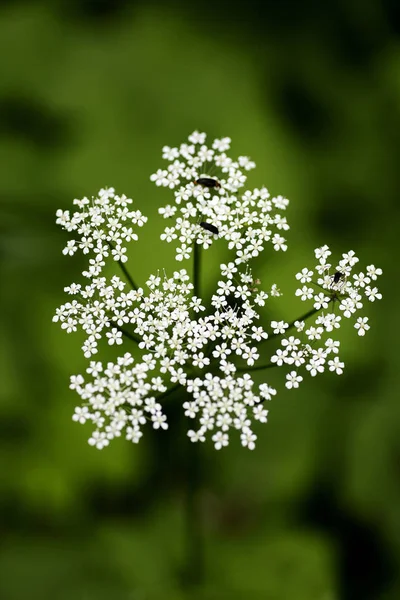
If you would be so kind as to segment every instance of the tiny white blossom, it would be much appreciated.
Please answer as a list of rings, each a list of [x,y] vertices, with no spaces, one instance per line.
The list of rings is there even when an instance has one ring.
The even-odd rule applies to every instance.
[[[296,274],[296,279],[297,279],[302,283],[310,283],[312,279],[313,273],[312,271],[307,268],[303,268],[302,271]]]
[[[368,267],[367,265],[367,272],[368,274],[372,280],[376,280],[378,276],[382,275],[382,271],[383,272],[381,268],[377,268],[373,265],[369,265]]]
[[[373,302],[377,299],[378,300],[382,299],[382,294],[379,292],[377,287],[372,288],[372,290],[368,285],[365,290],[365,294],[367,297],[369,301]]]
[[[356,322],[354,326],[358,331],[358,335],[360,336],[364,336],[366,332],[370,329],[370,327],[368,323],[368,317],[359,317]]]
[[[122,336],[122,332],[117,329],[118,328],[114,328],[110,331],[112,332],[107,332],[106,335],[108,337],[108,341],[109,345],[113,345],[114,343],[118,345],[122,344],[123,343]]]
[[[321,264],[325,264],[327,258],[331,255],[331,251],[330,251],[328,246],[326,245],[324,246],[316,249],[315,252],[315,257],[319,260]]]
[[[335,357],[333,360],[329,360],[328,362],[329,368],[330,371],[334,371],[335,373],[339,375],[343,373],[344,366],[344,362],[340,362],[339,358]]]
[[[284,334],[286,329],[290,326],[289,325],[283,321],[278,321],[280,322],[275,321],[271,321],[271,328],[273,329],[273,333],[276,334]]]
[[[241,437],[241,442],[242,446],[246,447],[251,450],[254,450],[255,446],[255,441],[258,437],[252,432],[250,428],[246,427],[242,430]]]
[[[220,450],[222,448],[227,446],[229,442],[229,438],[227,434],[220,431],[215,434],[212,437],[213,443],[214,441],[214,446],[216,450]]]
[[[298,375],[296,371],[291,371],[290,373],[286,375],[286,380],[287,380],[285,385],[288,389],[297,388],[298,388],[300,383],[303,379],[303,377],[299,375]]]
[[[165,430],[168,429],[168,424],[166,421],[166,416],[159,412],[155,412],[157,413],[151,415],[151,419],[153,422],[153,428],[156,429],[161,428]]]
[[[93,446],[94,446],[98,449],[102,449],[107,446],[109,445],[109,440],[108,440],[106,435],[104,432],[94,431],[91,437],[89,438],[88,443]]]
[[[84,406],[85,407],[77,407],[75,408],[75,412],[72,418],[73,420],[82,424],[83,424],[87,421],[90,416],[88,407]]]

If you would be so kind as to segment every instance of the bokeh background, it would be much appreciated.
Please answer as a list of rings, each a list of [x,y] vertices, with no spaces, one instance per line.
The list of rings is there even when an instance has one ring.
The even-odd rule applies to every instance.
[[[400,598],[400,529],[399,240],[400,11],[397,0],[276,1],[217,4],[213,2],[98,0],[3,1],[0,10],[0,128],[1,276],[0,495],[2,526],[0,557],[0,597],[5,599],[78,600],[240,599],[303,600],[395,600]],[[156,208],[168,201],[168,192],[153,187],[148,176],[161,166],[161,146],[180,144],[194,129],[233,139],[232,155],[248,154],[258,163],[248,185],[267,185],[272,193],[289,196],[289,249],[285,255],[269,252],[256,265],[264,285],[277,281],[285,294],[272,316],[291,320],[305,309],[293,301],[294,273],[312,263],[314,248],[327,242],[338,254],[353,248],[365,264],[381,265],[384,300],[369,307],[372,328],[364,340],[346,332],[343,341],[344,375],[308,379],[297,392],[286,391],[281,372],[267,371],[267,380],[281,390],[270,406],[269,424],[260,428],[257,451],[244,451],[237,440],[219,454],[209,445],[203,446],[197,472],[199,512],[191,526],[185,498],[191,456],[178,407],[172,408],[172,428],[165,434],[147,432],[138,447],[117,440],[100,453],[87,445],[88,429],[71,421],[76,399],[68,388],[69,376],[85,369],[79,335],[69,336],[50,320],[56,307],[65,301],[63,286],[78,280],[83,262],[60,254],[68,236],[54,225],[55,209],[71,207],[72,198],[95,194],[104,185],[131,196],[150,220],[130,254],[129,268],[140,285],[158,268],[173,269],[173,250],[158,241],[163,225]],[[194,589],[182,575],[193,556],[193,535],[203,538],[204,563],[188,565],[202,573],[203,585]],[[218,251],[208,253],[203,287],[211,292]]]

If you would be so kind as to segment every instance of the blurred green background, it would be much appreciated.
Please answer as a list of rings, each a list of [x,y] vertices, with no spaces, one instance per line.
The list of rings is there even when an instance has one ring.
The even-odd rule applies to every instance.
[[[0,597],[5,599],[80,600],[238,599],[305,600],[394,600],[400,598],[400,445],[398,277],[399,234],[400,12],[397,0],[234,2],[228,4],[113,0],[3,1],[0,11],[0,107],[1,297],[0,496],[2,523],[0,554]],[[258,163],[248,182],[291,198],[287,254],[267,252],[256,268],[266,288],[276,281],[285,294],[272,317],[292,319],[305,309],[293,300],[294,274],[305,265],[312,266],[314,248],[327,242],[337,254],[353,248],[363,263],[382,266],[382,303],[370,305],[371,330],[363,340],[351,332],[343,337],[344,375],[308,379],[297,392],[285,391],[283,373],[257,374],[281,390],[270,406],[269,425],[258,427],[258,447],[253,453],[242,449],[237,439],[220,454],[209,444],[201,447],[199,499],[205,558],[203,586],[193,589],[182,584],[182,567],[190,560],[185,496],[191,457],[178,407],[167,434],[147,432],[138,447],[117,439],[102,453],[86,445],[90,429],[71,422],[77,398],[68,388],[70,374],[84,372],[80,336],[68,336],[50,321],[56,307],[65,301],[63,286],[78,280],[83,262],[60,254],[68,235],[54,225],[56,208],[71,208],[72,199],[95,194],[100,187],[111,186],[133,198],[150,220],[130,254],[129,268],[140,285],[158,268],[173,269],[173,248],[158,241],[164,225],[156,210],[171,194],[150,184],[149,175],[162,165],[161,147],[179,145],[194,129],[233,139],[232,155],[248,154]],[[203,283],[211,292],[215,270],[210,265]]]

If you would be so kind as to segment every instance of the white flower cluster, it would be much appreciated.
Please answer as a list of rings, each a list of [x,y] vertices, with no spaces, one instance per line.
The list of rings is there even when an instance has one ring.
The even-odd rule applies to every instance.
[[[83,272],[83,276],[91,281],[87,284],[73,283],[64,289],[69,295],[81,297],[82,302],[74,299],[57,309],[52,321],[61,323],[61,327],[69,333],[77,331],[78,325],[82,328],[87,337],[82,347],[85,357],[89,358],[98,352],[98,343],[103,331],[113,325],[111,331],[107,331],[106,336],[110,345],[122,343],[122,332],[116,327],[128,322],[127,311],[134,301],[140,299],[143,290],[130,289],[128,293],[122,292],[127,285],[116,275],[109,280],[101,275],[107,258],[111,257],[122,264],[128,260],[126,243],[139,240],[131,225],[142,227],[148,219],[138,210],[131,211],[127,208],[133,201],[124,195],[116,196],[114,188],[100,190],[97,197],[90,200],[85,197],[81,200],[75,199],[73,203],[81,209],[70,215],[69,211],[58,210],[56,214],[56,223],[69,232],[76,232],[80,239],[68,241],[63,253],[70,256],[80,249],[86,255],[90,255],[88,269]]]
[[[343,374],[344,364],[338,356],[340,341],[333,339],[332,332],[341,328],[342,318],[355,319],[354,326],[360,336],[364,336],[369,327],[367,316],[356,316],[363,307],[363,300],[366,299],[371,302],[381,299],[382,295],[373,283],[383,271],[373,265],[368,265],[365,272],[353,273],[353,268],[359,261],[353,250],[342,254],[342,258],[335,267],[328,261],[331,251],[327,245],[315,250],[315,256],[318,262],[314,269],[318,277],[314,280],[314,271],[307,268],[296,274],[296,279],[303,285],[294,292],[303,301],[312,300],[314,309],[307,315],[310,317],[319,313],[313,323],[306,325],[305,321],[297,321],[293,324],[299,336],[286,336],[281,339],[281,346],[270,359],[278,366],[289,365],[297,368],[304,367],[313,376],[323,373],[327,367],[330,371]],[[293,369],[286,377],[286,388],[296,388],[304,378]],[[283,334],[290,324],[282,323],[280,328],[273,322],[274,334]],[[340,314],[334,313],[337,306]]]
[[[115,261],[127,262],[125,243],[139,238],[130,225],[143,226],[147,220],[139,210],[131,211],[127,208],[133,201],[124,195],[120,196],[116,195],[114,188],[100,189],[97,197],[90,200],[86,197],[82,199],[76,199],[72,202],[81,210],[74,212],[71,216],[69,211],[57,210],[56,215],[56,223],[69,232],[77,232],[79,240],[69,240],[62,253],[72,256],[79,249],[85,254],[90,254],[94,255],[89,260],[89,269],[82,274],[89,278],[97,277],[101,272],[105,264],[104,259],[108,257],[110,252]]]
[[[130,331],[139,336],[139,348],[148,352],[129,375],[131,382],[134,375],[144,378],[148,371],[156,369],[158,374],[157,383],[162,385],[165,392],[165,379],[172,383],[178,383],[193,394],[193,381],[187,378],[191,374],[199,374],[212,368],[225,374],[227,379],[214,378],[222,386],[229,390],[243,380],[249,390],[249,375],[234,381],[232,375],[236,370],[235,364],[227,360],[230,355],[240,357],[252,366],[259,357],[255,343],[269,337],[263,328],[254,324],[259,317],[254,308],[254,303],[263,305],[268,294],[250,287],[253,282],[249,269],[241,274],[233,263],[221,266],[227,278],[218,282],[217,292],[212,298],[213,313],[202,317],[197,314],[206,311],[200,299],[193,295],[193,286],[185,269],[174,273],[172,278],[151,275],[147,283],[150,292],[145,296],[142,289],[132,290],[127,294],[119,294],[117,286],[110,286],[108,298],[104,302],[88,299],[86,305],[75,301],[74,308],[78,313],[76,319],[86,331],[95,327],[97,337],[101,337],[102,330],[112,323],[128,326]],[[126,382],[126,372],[109,364],[107,387],[118,391],[119,404],[110,401],[98,402],[99,382],[97,371],[95,382],[84,387],[75,385],[82,378],[73,376],[72,385],[87,403],[76,413],[96,423],[98,429],[91,439],[96,441],[97,447],[104,447],[106,441],[119,434],[130,421],[130,413],[126,411],[129,405],[135,414],[142,401],[142,395],[136,395],[137,382],[128,389]],[[248,392],[245,400],[241,403],[237,390],[231,392],[231,398],[237,398],[228,411],[236,416],[230,420],[233,428],[242,429],[242,434],[254,435],[250,428],[250,422],[246,417],[248,406],[254,406],[261,400],[256,396],[250,401]],[[227,404],[215,403],[212,412],[215,421],[208,419],[206,429],[200,428],[198,439],[203,439],[206,430],[218,429],[213,438],[217,448],[220,433],[227,439],[227,418],[222,416],[228,410]],[[97,352],[97,340],[92,333],[82,348],[86,357]],[[205,405],[202,396],[191,403],[192,411],[210,414],[210,405]],[[109,343],[122,343],[122,331],[115,327],[106,333]],[[253,410],[255,419],[266,420],[266,410],[258,408]],[[148,417],[157,428],[161,414],[159,410]],[[93,374],[93,364],[100,373],[103,365],[92,362],[88,373]],[[120,403],[125,405],[125,418],[121,417]],[[119,433],[115,433],[115,417],[118,423]],[[238,306],[230,307],[229,301],[235,302]],[[97,411],[88,410],[95,405]],[[196,385],[203,380],[196,378]],[[277,295],[276,287],[271,291]],[[233,278],[234,273],[238,275],[238,279]],[[71,316],[65,322],[70,324]],[[224,428],[219,428],[223,420]],[[119,280],[114,276],[113,281]]]
[[[57,223],[69,232],[77,232],[79,238],[69,242],[63,252],[72,256],[79,248],[85,254],[90,254],[88,269],[82,273],[88,282],[72,284],[64,289],[73,298],[59,308],[53,318],[69,333],[82,329],[86,336],[82,349],[86,358],[93,358],[103,336],[111,346],[135,342],[144,354],[136,362],[128,351],[114,363],[104,364],[91,360],[87,373],[91,378],[88,382],[80,375],[71,377],[71,386],[81,397],[82,405],[76,409],[73,419],[81,423],[90,422],[96,427],[88,442],[101,450],[114,438],[122,436],[136,444],[141,438],[143,425],[149,421],[154,428],[168,429],[167,418],[163,411],[163,404],[172,400],[173,392],[182,398],[184,414],[197,424],[187,432],[191,442],[202,442],[210,436],[217,450],[228,444],[231,430],[240,432],[241,445],[250,449],[255,448],[254,422],[266,423],[268,412],[263,403],[277,393],[266,382],[256,387],[249,372],[273,366],[291,366],[285,382],[287,388],[297,388],[303,379],[295,369],[302,368],[313,377],[327,368],[341,375],[344,366],[338,356],[340,342],[328,335],[340,327],[342,317],[349,319],[363,307],[363,298],[373,301],[382,297],[373,283],[382,271],[370,265],[365,273],[351,274],[358,260],[352,251],[344,255],[335,268],[327,262],[331,252],[327,246],[316,249],[318,280],[313,280],[314,272],[306,268],[296,275],[301,285],[296,293],[303,301],[312,300],[313,308],[296,322],[272,321],[267,332],[259,323],[258,307],[263,307],[270,296],[281,296],[277,284],[272,284],[268,292],[259,289],[261,281],[253,278],[248,262],[264,249],[264,242],[271,241],[275,250],[286,250],[285,239],[271,229],[288,230],[287,220],[275,211],[287,208],[288,201],[281,196],[271,199],[266,188],[240,192],[246,180],[244,172],[256,166],[247,157],[239,157],[236,162],[226,155],[231,139],[214,140],[210,149],[205,144],[205,134],[195,132],[178,148],[163,147],[163,156],[171,164],[151,177],[157,185],[175,189],[175,205],[159,209],[165,218],[173,218],[179,209],[174,225],[167,227],[161,237],[167,242],[178,241],[176,260],[188,259],[194,247],[195,255],[193,284],[185,268],[174,272],[171,277],[158,273],[149,277],[145,289],[137,287],[125,266],[127,255],[126,243],[138,239],[131,225],[143,226],[147,219],[139,210],[128,210],[131,199],[116,195],[113,188],[100,190],[97,198],[74,200],[81,212],[57,211]],[[198,288],[199,251],[208,248],[216,237],[224,238],[233,258],[220,266],[220,275],[207,312]],[[280,337],[281,344],[267,364],[258,364],[261,344]],[[114,259],[123,272],[125,281],[115,274],[108,278],[101,273],[108,257]],[[369,327],[367,317],[357,317],[355,326],[361,336]],[[307,327],[305,321],[315,315],[315,322]],[[216,167],[220,177],[210,175]],[[337,305],[341,314],[334,314]],[[296,335],[289,334],[295,327]]]
[[[87,372],[94,379],[87,384],[81,375],[71,377],[70,388],[78,393],[84,403],[82,407],[77,407],[73,416],[73,420],[83,424],[87,421],[92,422],[96,428],[89,440],[89,444],[101,449],[108,445],[110,441],[124,433],[127,440],[138,443],[142,435],[141,427],[148,420],[152,422],[154,428],[167,428],[166,417],[162,411],[162,406],[156,400],[153,392],[165,392],[167,388],[163,385],[161,377],[153,377],[148,381],[149,373],[155,369],[156,362],[151,355],[144,355],[142,363],[134,365],[134,360],[129,352],[119,358],[116,364],[109,362],[105,369],[101,362],[91,362]]]
[[[271,198],[268,190],[264,187],[240,193],[248,177],[243,172],[255,168],[255,163],[245,156],[239,156],[236,161],[227,156],[226,152],[230,147],[231,138],[215,139],[210,149],[205,143],[207,134],[195,132],[189,136],[189,143],[181,144],[179,148],[163,147],[163,158],[170,163],[166,169],[160,169],[149,178],[157,185],[174,189],[175,205],[168,205],[158,210],[165,219],[175,218],[174,224],[167,226],[161,235],[161,239],[171,243],[177,239],[176,260],[180,261],[190,258],[194,243],[201,244],[204,249],[209,248],[215,238],[224,238],[228,243],[228,247],[236,252],[234,260],[236,264],[247,262],[261,253],[266,242],[271,242],[275,251],[287,249],[286,240],[279,232],[290,229],[286,219],[278,211],[283,211],[287,208],[289,201],[281,196]],[[220,174],[219,179],[210,174]]]
[[[240,431],[241,445],[254,450],[257,437],[251,428],[252,422],[249,417],[266,424],[268,412],[262,405],[263,400],[270,400],[277,391],[265,384],[260,384],[258,396],[252,390],[254,383],[250,375],[245,373],[242,377],[234,377],[228,374],[223,378],[207,373],[203,379],[197,378],[187,381],[187,389],[193,396],[193,400],[184,403],[185,415],[193,419],[198,418],[200,426],[197,431],[189,430],[188,435],[192,442],[205,441],[207,432],[216,430],[212,437],[216,450],[220,449],[229,443],[229,430],[233,428]]]

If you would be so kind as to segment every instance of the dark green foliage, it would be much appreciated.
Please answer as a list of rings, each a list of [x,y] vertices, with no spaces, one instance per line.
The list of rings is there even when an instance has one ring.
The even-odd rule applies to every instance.
[[[0,558],[0,597],[7,599],[73,600],[179,600],[184,598],[274,600],[395,600],[400,597],[400,434],[398,314],[398,276],[400,84],[397,5],[392,2],[304,2],[231,3],[225,8],[214,3],[75,2],[6,2],[0,13],[1,78],[0,83],[0,270],[1,281],[0,502],[4,520]],[[173,250],[158,240],[163,225],[157,211],[169,192],[155,189],[148,177],[159,167],[161,146],[179,144],[195,129],[233,138],[233,154],[250,155],[258,165],[249,183],[290,197],[288,248],[286,255],[266,254],[264,264],[258,259],[256,274],[266,287],[276,281],[285,294],[271,318],[293,319],[294,274],[308,262],[313,248],[326,243],[339,253],[352,249],[367,263],[382,266],[383,304],[370,306],[371,330],[364,341],[351,334],[343,340],[344,376],[308,380],[298,392],[285,391],[281,372],[257,373],[280,391],[269,407],[269,425],[258,428],[258,448],[251,453],[234,444],[223,453],[203,446],[196,473],[202,487],[200,498],[206,549],[204,595],[182,590],[182,568],[188,549],[184,511],[189,454],[178,405],[168,407],[171,429],[164,433],[148,431],[137,448],[121,441],[100,453],[87,445],[88,429],[71,421],[76,396],[68,389],[69,375],[83,371],[86,363],[80,352],[81,339],[62,332],[50,321],[55,308],[65,300],[62,287],[79,279],[83,261],[61,255],[67,236],[53,224],[56,208],[72,208],[72,200],[111,185],[130,196],[150,219],[130,253],[129,267],[138,285],[159,268],[173,269]],[[229,258],[218,248],[207,253],[207,293],[211,292],[218,262]]]

